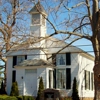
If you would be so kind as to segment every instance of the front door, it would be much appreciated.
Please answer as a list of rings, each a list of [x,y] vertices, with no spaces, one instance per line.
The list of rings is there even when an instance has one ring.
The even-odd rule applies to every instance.
[[[25,84],[24,95],[35,96],[36,96],[37,92],[37,70],[35,69],[26,69],[25,72]]]

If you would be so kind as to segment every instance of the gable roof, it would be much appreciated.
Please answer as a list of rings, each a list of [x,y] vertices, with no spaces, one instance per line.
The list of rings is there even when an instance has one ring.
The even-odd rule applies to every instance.
[[[20,55],[24,55],[29,54],[30,51],[34,50],[38,50],[38,49],[42,51],[43,50],[46,54],[50,54],[57,53],[58,50],[59,52],[59,50],[67,45],[67,43],[63,41],[53,37],[46,38],[45,41],[45,47],[41,48],[43,47],[39,47],[35,46],[35,42],[39,40],[40,39],[35,37],[33,38],[34,37],[30,38],[23,42],[23,43],[16,46],[6,53],[6,56],[11,56]],[[86,57],[92,60],[94,60],[94,56],[91,55],[79,48],[75,46],[71,45],[72,46],[69,46],[60,51],[59,53],[66,53],[67,52],[78,53],[85,56]],[[17,53],[18,52],[20,53]]]
[[[40,3],[39,1],[29,12],[30,13],[34,13],[38,12],[39,13],[40,12],[46,14],[47,14],[45,10],[41,4]]]

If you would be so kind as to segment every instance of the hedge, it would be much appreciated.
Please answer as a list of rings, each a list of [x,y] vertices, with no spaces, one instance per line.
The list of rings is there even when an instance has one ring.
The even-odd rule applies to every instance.
[[[36,100],[31,96],[23,96],[23,100]]]
[[[19,100],[14,96],[10,96],[5,99],[3,100]]]
[[[0,95],[0,100],[35,100],[34,97],[30,96],[12,96],[4,95]]]
[[[0,100],[19,100],[17,98],[13,96],[1,95],[0,96]]]

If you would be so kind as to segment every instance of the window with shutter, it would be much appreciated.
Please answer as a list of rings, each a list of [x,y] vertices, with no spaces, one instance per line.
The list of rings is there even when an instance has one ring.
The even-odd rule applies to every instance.
[[[13,56],[13,67],[18,64],[22,62],[23,60],[27,59],[27,55],[22,55],[24,56]]]
[[[67,69],[55,69],[57,70],[56,73],[56,87],[60,89],[71,89],[71,69],[69,68],[65,68]]]

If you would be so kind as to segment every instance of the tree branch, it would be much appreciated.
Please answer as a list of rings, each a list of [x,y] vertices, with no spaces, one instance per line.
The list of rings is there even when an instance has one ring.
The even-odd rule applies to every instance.
[[[87,5],[86,4],[85,2],[82,2],[78,3],[78,4],[73,6],[73,7],[70,8],[66,7],[63,3],[63,5],[66,9],[70,11],[71,10],[74,8],[75,8],[82,5],[83,4]]]
[[[73,43],[78,40],[82,38],[78,38],[74,40],[70,43],[65,46],[55,53],[56,54],[57,54],[63,50],[67,47],[68,47]],[[48,57],[50,58],[46,58],[48,59],[52,58],[52,56]]]
[[[86,25],[90,25],[90,23],[85,23],[81,25],[73,30],[73,32],[74,32],[82,27]]]
[[[87,8],[88,9],[88,15],[89,15],[90,22],[92,23],[92,14],[91,15],[90,4],[89,4],[89,0],[86,0]],[[92,25],[92,24],[91,25]]]
[[[83,35],[79,33],[66,31],[56,31],[56,34],[62,33],[63,34],[68,34],[77,36],[81,38],[87,38],[85,39],[91,40],[91,36],[87,35]]]
[[[15,24],[16,22],[16,13],[17,13],[16,9],[17,3],[16,5],[17,1],[18,0],[14,0],[14,3],[12,5],[12,9],[13,13],[12,11],[13,19],[11,26],[12,28]]]

